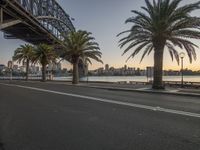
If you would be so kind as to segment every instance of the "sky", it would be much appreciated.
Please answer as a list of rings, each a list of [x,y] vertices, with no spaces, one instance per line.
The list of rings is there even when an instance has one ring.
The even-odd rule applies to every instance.
[[[126,60],[130,53],[127,53],[127,55],[122,56],[123,50],[118,47],[118,42],[120,38],[115,36],[119,33],[130,28],[132,24],[126,24],[124,23],[126,19],[132,16],[131,10],[141,10],[140,7],[145,5],[144,0],[57,0],[62,7],[70,16],[70,17],[75,19],[73,23],[76,29],[86,30],[93,33],[92,34],[96,39],[100,46],[102,54],[102,58],[104,65],[93,61],[93,65],[88,68],[90,69],[94,69],[102,67],[106,64],[117,68],[119,67],[123,67],[125,64],[130,67],[135,67],[146,68],[146,66],[153,66],[153,53],[145,58],[141,64],[140,62],[141,54],[137,55],[134,59],[130,59],[127,63]],[[20,44],[24,44],[24,42],[19,40],[7,40],[3,38],[3,33],[0,33],[0,63],[6,63],[12,56],[15,50]],[[188,57],[184,58],[184,67],[189,69],[196,70],[200,70],[200,49],[197,49],[197,60],[190,65]],[[174,63],[169,56],[168,51],[165,51],[164,58],[164,69],[181,69],[174,60]],[[197,11],[192,14],[200,17],[200,11]],[[183,0],[182,4],[187,4],[188,0]],[[200,41],[195,41],[196,44],[200,46]],[[190,0],[190,3],[199,1],[197,0]],[[68,67],[68,63],[64,63],[63,66]]]

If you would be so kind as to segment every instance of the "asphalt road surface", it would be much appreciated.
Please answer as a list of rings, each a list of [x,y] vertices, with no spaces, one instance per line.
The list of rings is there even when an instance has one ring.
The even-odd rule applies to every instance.
[[[91,150],[200,150],[200,98],[196,97],[179,96],[169,95],[114,91],[74,86],[53,83],[27,82],[15,82],[9,83],[0,81],[0,150]]]

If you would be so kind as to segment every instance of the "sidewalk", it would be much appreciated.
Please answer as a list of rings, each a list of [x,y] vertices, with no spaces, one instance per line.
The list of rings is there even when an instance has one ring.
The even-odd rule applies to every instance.
[[[46,83],[60,84],[65,85],[71,86],[84,87],[93,88],[110,90],[117,91],[134,92],[147,93],[162,94],[166,94],[184,96],[188,96],[199,97],[200,99],[200,89],[178,88],[166,86],[166,89],[164,90],[155,90],[151,89],[151,85],[146,85],[139,83],[141,84],[128,84],[110,83],[92,82],[86,83],[88,82],[81,82],[77,85],[73,85],[71,82],[59,81],[47,81]],[[22,82],[41,82],[39,81],[19,81]]]
[[[167,94],[176,95],[189,96],[200,97],[200,89],[194,89],[180,88],[176,88],[167,86],[165,90],[155,90],[151,89],[151,85],[135,84],[128,84],[110,83],[96,83],[92,82],[94,83],[80,83],[77,85],[74,86],[86,87],[102,89],[112,90],[119,91],[136,92],[150,93],[161,94]],[[69,85],[73,85],[72,84],[68,82],[67,84]]]

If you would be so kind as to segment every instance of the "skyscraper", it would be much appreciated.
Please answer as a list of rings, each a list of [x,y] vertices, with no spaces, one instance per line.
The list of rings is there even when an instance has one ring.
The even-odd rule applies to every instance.
[[[105,66],[105,71],[108,71],[109,69],[109,65],[107,63]]]

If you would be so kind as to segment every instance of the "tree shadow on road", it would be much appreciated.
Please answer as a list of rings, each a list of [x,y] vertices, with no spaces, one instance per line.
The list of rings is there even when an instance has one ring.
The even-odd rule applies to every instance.
[[[3,143],[0,142],[0,150],[5,150]]]

